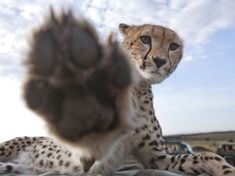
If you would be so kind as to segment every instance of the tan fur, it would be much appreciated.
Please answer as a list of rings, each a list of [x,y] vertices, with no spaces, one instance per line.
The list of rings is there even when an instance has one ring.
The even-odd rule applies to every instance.
[[[131,57],[135,62],[137,67],[144,78],[152,83],[158,83],[162,81],[174,71],[182,57],[183,53],[183,42],[176,33],[172,30],[161,26],[146,24],[147,25],[133,26],[126,26],[125,28],[119,27],[120,30],[124,37],[124,41],[122,43],[123,47],[127,50]],[[153,58],[155,58],[158,57],[165,59],[167,63],[163,65],[159,70],[156,66],[153,61]],[[149,36],[151,39],[151,49],[149,45],[143,44],[140,39],[141,36]],[[179,48],[174,51],[169,50],[169,47],[172,42],[179,44]],[[147,53],[147,57],[145,56]]]

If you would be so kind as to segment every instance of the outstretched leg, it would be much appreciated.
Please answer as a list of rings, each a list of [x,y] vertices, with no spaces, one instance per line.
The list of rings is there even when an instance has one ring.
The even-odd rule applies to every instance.
[[[31,50],[28,56],[26,63],[28,71],[28,77],[25,83],[24,90],[24,97],[28,107],[40,115],[45,119],[49,126],[51,131],[56,135],[71,142],[75,142],[84,136],[93,132],[105,132],[113,128],[118,120],[117,109],[115,104],[117,94],[128,87],[132,81],[128,62],[120,50],[117,43],[110,40],[106,46],[102,46],[99,42],[93,28],[85,21],[75,19],[71,12],[64,13],[57,18],[51,10],[51,14],[45,24],[35,31],[31,44]]]
[[[108,153],[107,155],[106,155],[102,158],[94,163],[92,167],[90,168],[89,173],[92,174],[101,174],[101,172],[103,176],[109,176],[111,172],[112,174],[117,169],[124,163],[125,159],[129,158],[131,155],[133,151],[133,144],[134,146],[137,141],[135,140],[138,140],[133,132],[131,132],[123,136],[113,144],[112,148]]]
[[[216,154],[209,152],[200,153],[194,154],[188,154],[170,155],[166,153],[164,149],[161,150],[157,148],[158,146],[157,142],[148,142],[150,143],[146,143],[145,147],[142,148],[138,150],[134,154],[135,157],[147,168],[165,170],[173,171],[174,172],[187,173],[195,175],[199,175],[200,174],[205,173],[212,176],[234,176],[235,174],[235,168],[226,162],[223,158]]]

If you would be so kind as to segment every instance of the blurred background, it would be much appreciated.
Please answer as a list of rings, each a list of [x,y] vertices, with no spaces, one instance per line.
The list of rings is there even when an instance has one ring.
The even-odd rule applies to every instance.
[[[52,4],[56,11],[60,11],[62,6],[65,9],[70,8],[78,16],[87,17],[95,26],[103,41],[110,31],[117,32],[118,23],[136,24],[151,23],[165,26],[177,31],[184,41],[185,49],[183,59],[179,66],[172,76],[159,85],[154,85],[154,90],[156,114],[162,126],[164,135],[186,134],[211,132],[230,131],[225,133],[210,133],[212,136],[203,136],[201,133],[197,139],[182,135],[169,137],[169,141],[185,141],[190,143],[195,147],[199,146],[200,141],[204,141],[207,148],[217,149],[221,142],[233,141],[235,137],[235,33],[235,0],[160,0],[131,0],[127,1],[121,0],[81,0],[53,0],[49,1],[45,0],[26,0],[22,1],[14,0],[6,0],[0,2],[0,121],[0,142],[7,140],[16,136],[21,136],[26,135],[30,136],[47,135],[43,122],[35,115],[26,108],[21,96],[21,88],[24,76],[24,70],[23,63],[28,47],[28,40],[33,29],[42,23],[43,19],[47,14],[49,6]],[[212,137],[214,135],[218,137]]]

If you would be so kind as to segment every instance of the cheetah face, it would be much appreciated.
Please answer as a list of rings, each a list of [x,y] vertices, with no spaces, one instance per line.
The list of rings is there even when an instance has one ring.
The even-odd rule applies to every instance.
[[[149,24],[138,26],[131,26],[124,24],[120,24],[119,27],[120,32],[122,33],[124,37],[123,46],[131,57],[136,65],[138,70],[144,79],[151,83],[159,83],[169,76],[173,72],[177,66],[182,57],[183,47],[183,42],[179,37],[174,31],[167,28],[161,26],[149,25]]]

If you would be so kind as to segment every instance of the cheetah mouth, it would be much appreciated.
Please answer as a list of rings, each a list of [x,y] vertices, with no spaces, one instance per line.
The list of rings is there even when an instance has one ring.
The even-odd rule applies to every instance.
[[[163,76],[159,71],[155,70],[156,71],[151,71],[148,73],[152,74],[156,74],[162,76]]]
[[[144,69],[140,69],[141,71],[147,74],[151,75],[151,77],[160,76],[161,77],[165,77],[165,74],[161,73],[159,69],[153,68],[146,68]]]

